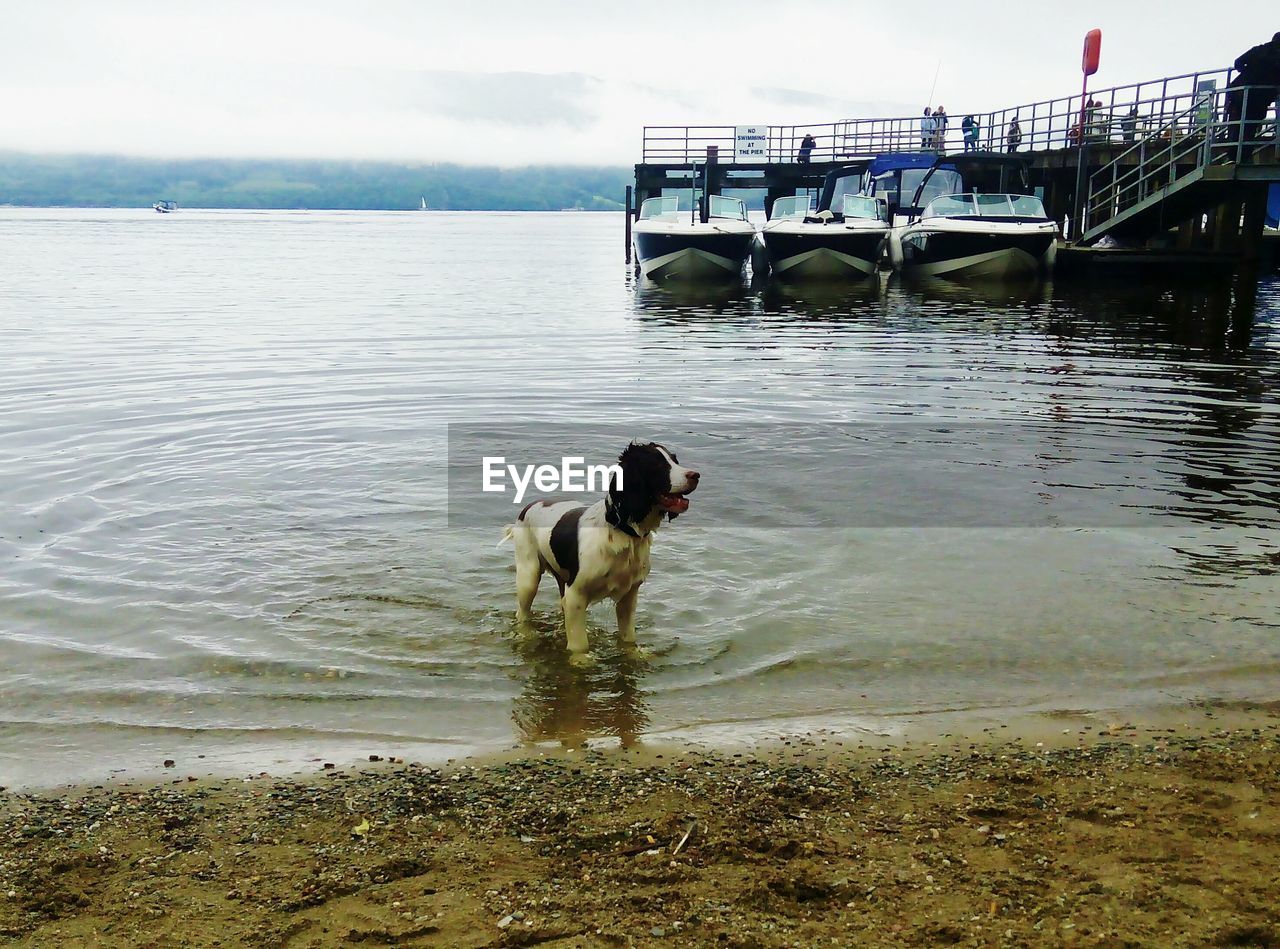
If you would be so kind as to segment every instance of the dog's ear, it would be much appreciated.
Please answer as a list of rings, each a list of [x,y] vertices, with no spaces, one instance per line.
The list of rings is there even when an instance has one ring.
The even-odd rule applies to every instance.
[[[657,495],[662,488],[656,484],[652,467],[647,457],[650,453],[646,447],[632,442],[617,458],[622,477],[622,484],[618,486],[616,475],[611,478],[609,493],[615,508],[625,521],[638,522],[647,517],[657,501]]]

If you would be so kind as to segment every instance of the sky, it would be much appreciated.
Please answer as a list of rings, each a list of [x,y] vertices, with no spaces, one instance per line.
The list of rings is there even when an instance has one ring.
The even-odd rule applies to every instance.
[[[345,158],[476,164],[631,164],[639,159],[643,125],[803,124],[877,115],[917,115],[931,98],[954,116],[1079,92],[1082,35],[1094,26],[1103,29],[1102,67],[1090,83],[1094,88],[1228,65],[1240,52],[1280,31],[1280,9],[1273,0],[1240,0],[1214,8],[1184,0],[1064,4],[1027,0],[891,3],[855,0],[575,2],[568,0],[404,2],[113,0],[0,0],[0,150],[177,157]]]

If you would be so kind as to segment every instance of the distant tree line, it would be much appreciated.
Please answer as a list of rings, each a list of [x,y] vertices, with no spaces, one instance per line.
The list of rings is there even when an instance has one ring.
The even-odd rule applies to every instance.
[[[38,155],[0,151],[0,205],[106,207],[145,207],[166,198],[183,207],[274,209],[323,209],[386,210],[418,208],[424,196],[430,208],[444,210],[557,210],[576,207],[588,210],[621,210],[625,186],[632,181],[631,170],[624,167],[535,166],[514,168],[352,161],[225,159],[153,159],[100,155]]]

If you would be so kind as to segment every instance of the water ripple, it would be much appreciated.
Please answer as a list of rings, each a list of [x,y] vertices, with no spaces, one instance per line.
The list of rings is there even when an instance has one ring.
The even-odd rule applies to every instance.
[[[354,741],[415,741],[441,748],[666,731],[699,722],[1038,704],[1088,705],[1090,695],[1141,694],[1172,684],[1230,691],[1275,674],[1280,512],[1280,282],[1263,282],[1253,314],[1225,288],[900,286],[670,292],[634,285],[618,259],[618,221],[611,215],[394,215],[185,212],[165,221],[130,212],[4,210],[8,255],[0,280],[0,324],[6,327],[6,370],[0,382],[0,719],[2,784],[39,779],[24,763],[50,741],[75,775],[171,741],[351,748]],[[540,434],[565,421],[664,436],[718,458],[691,513],[660,536],[641,606],[641,637],[656,655],[637,664],[611,652],[608,608],[591,614],[603,665],[585,678],[564,666],[552,593],[538,600],[538,638],[523,641],[511,626],[512,568],[493,531],[446,526],[448,425],[495,422]],[[1012,488],[1031,486],[1064,527],[1040,529],[1015,519],[965,528],[913,523],[891,461],[945,456],[941,470],[989,511],[1008,506]],[[882,512],[886,527],[831,516],[830,503],[786,486],[829,469],[836,458],[862,510]],[[1026,455],[1012,484],[982,425]],[[1103,495],[1131,520],[1070,520]],[[763,432],[787,434],[767,451]]]

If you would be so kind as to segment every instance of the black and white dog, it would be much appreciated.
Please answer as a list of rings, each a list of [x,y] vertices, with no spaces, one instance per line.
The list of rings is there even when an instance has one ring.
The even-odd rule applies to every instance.
[[[630,444],[618,458],[622,485],[612,478],[607,496],[589,507],[570,501],[536,501],[526,506],[504,533],[503,540],[514,539],[517,595],[517,621],[526,623],[544,571],[552,573],[558,581],[571,661],[577,664],[590,663],[586,622],[587,607],[606,598],[615,601],[619,635],[624,644],[634,649],[636,607],[639,588],[649,575],[651,538],[664,519],[672,519],[689,508],[688,495],[699,485],[700,473],[680,465],[674,453],[660,444]]]

